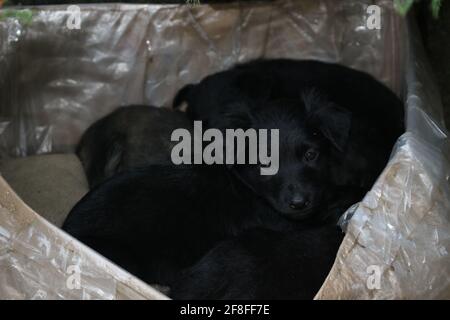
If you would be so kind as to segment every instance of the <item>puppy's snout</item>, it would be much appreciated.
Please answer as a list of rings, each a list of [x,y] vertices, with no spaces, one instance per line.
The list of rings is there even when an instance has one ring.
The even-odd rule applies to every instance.
[[[290,203],[290,208],[294,210],[302,210],[307,208],[310,206],[310,202],[308,198],[307,197],[298,195],[293,198]]]

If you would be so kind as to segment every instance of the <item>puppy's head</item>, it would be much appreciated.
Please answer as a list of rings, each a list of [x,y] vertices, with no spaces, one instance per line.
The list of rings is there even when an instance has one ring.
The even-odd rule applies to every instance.
[[[333,196],[335,184],[333,170],[336,166],[335,161],[345,150],[350,129],[351,117],[349,112],[324,98],[318,92],[310,91],[303,94],[299,100],[280,100],[268,102],[260,108],[256,107],[253,110],[235,114],[233,121],[255,129],[279,129],[279,135],[278,144],[272,144],[269,130],[268,138],[269,156],[273,155],[276,150],[269,150],[274,147],[278,149],[278,171],[272,175],[262,175],[260,169],[271,165],[261,163],[254,165],[245,164],[232,166],[232,170],[239,178],[243,182],[268,202],[274,209],[290,218],[297,219],[305,219],[319,214]]]

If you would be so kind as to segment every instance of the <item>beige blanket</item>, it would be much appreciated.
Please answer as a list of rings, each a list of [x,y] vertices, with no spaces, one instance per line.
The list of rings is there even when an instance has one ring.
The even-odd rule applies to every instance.
[[[52,155],[43,155],[14,159],[3,161],[0,165],[0,172],[5,179],[15,191],[30,207],[56,226],[60,227],[70,210],[81,198],[88,190],[88,184],[81,164],[76,155],[72,154],[56,154]]]

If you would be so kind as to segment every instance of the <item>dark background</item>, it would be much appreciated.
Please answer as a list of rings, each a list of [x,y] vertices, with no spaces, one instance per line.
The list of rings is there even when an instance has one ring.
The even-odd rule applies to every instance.
[[[417,18],[424,43],[431,64],[439,86],[444,106],[445,117],[447,125],[450,129],[450,0],[444,0],[439,19],[434,19],[431,15],[428,9],[428,1],[423,1],[415,6],[415,12],[413,13]],[[11,0],[8,3],[15,4],[31,5],[46,4],[58,4],[81,3],[117,2],[136,3],[186,3],[186,0],[137,0],[131,1],[109,0]],[[224,0],[200,0],[201,3],[225,3],[230,1]],[[241,2],[248,2],[253,0],[241,0]],[[258,0],[268,2],[273,0]]]
[[[444,0],[444,3],[441,9],[439,19],[433,19],[428,12],[427,8],[423,6],[418,8],[420,8],[419,21],[426,50],[440,89],[443,102],[447,128],[450,128],[450,0]]]

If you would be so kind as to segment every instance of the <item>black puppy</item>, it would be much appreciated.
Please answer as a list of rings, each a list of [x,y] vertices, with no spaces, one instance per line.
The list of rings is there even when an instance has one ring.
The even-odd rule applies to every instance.
[[[231,165],[231,170],[238,178],[242,182],[268,203],[277,211],[286,217],[294,219],[310,219],[336,221],[339,215],[352,204],[360,200],[370,187],[361,182],[361,173],[354,168],[345,168],[343,161],[346,155],[342,148],[351,149],[347,146],[350,127],[350,114],[345,110],[325,101],[313,91],[305,93],[301,99],[283,99],[261,103],[259,112],[249,112],[234,104],[232,112],[223,114],[216,122],[220,128],[228,126],[242,128],[267,129],[279,129],[278,149],[279,155],[279,169],[275,175],[261,175],[261,165]],[[369,171],[373,179],[382,171],[367,160],[364,166],[366,176]],[[376,155],[383,158],[383,165],[388,157],[388,153]]]
[[[343,237],[342,232],[334,225],[300,231],[283,233],[269,230],[259,229],[248,230],[237,237],[220,243],[192,267],[182,272],[171,287],[171,297],[175,299],[187,299],[191,300],[204,299],[252,299],[312,299],[321,287],[332,266]]]
[[[193,264],[219,241],[249,228],[261,226],[277,230],[289,230],[295,225],[283,219],[269,206],[239,181],[223,165],[195,166],[155,165],[118,174],[92,190],[73,208],[63,225],[62,229],[148,283],[168,284],[177,276],[179,271]]]
[[[314,212],[314,198],[323,198],[323,194],[330,194],[328,189],[319,190],[324,185],[321,173],[335,186],[368,191],[386,164],[395,141],[403,132],[403,107],[401,101],[386,87],[367,74],[343,66],[315,61],[302,61],[279,59],[253,61],[207,77],[196,85],[188,85],[179,92],[174,101],[175,108],[185,101],[188,105],[187,112],[191,119],[202,120],[205,126],[215,127],[234,128],[241,126],[242,119],[260,116],[266,108],[274,106],[268,102],[280,99],[295,101],[302,113],[299,118],[292,114],[292,121],[299,122],[298,128],[292,136],[296,138],[288,149],[297,152],[296,161],[292,161],[274,177],[278,182],[270,182],[270,187],[265,181],[265,177],[246,171],[241,174],[242,180],[256,189],[265,188],[261,192],[265,194],[279,211],[293,217],[301,218],[308,213]],[[279,118],[287,114],[283,110],[279,110]],[[287,158],[286,153],[280,152],[281,157]],[[281,144],[289,141],[281,139]],[[276,188],[276,192],[268,189]],[[319,146],[316,141],[322,142]],[[323,167],[329,168],[323,171]]]
[[[94,123],[83,135],[77,147],[76,152],[82,163],[91,187],[96,185],[117,173],[132,168],[141,167],[151,164],[165,164],[170,163],[170,155],[174,143],[170,140],[173,129],[184,128],[191,130],[192,123],[184,113],[163,108],[135,105],[120,108]]]

